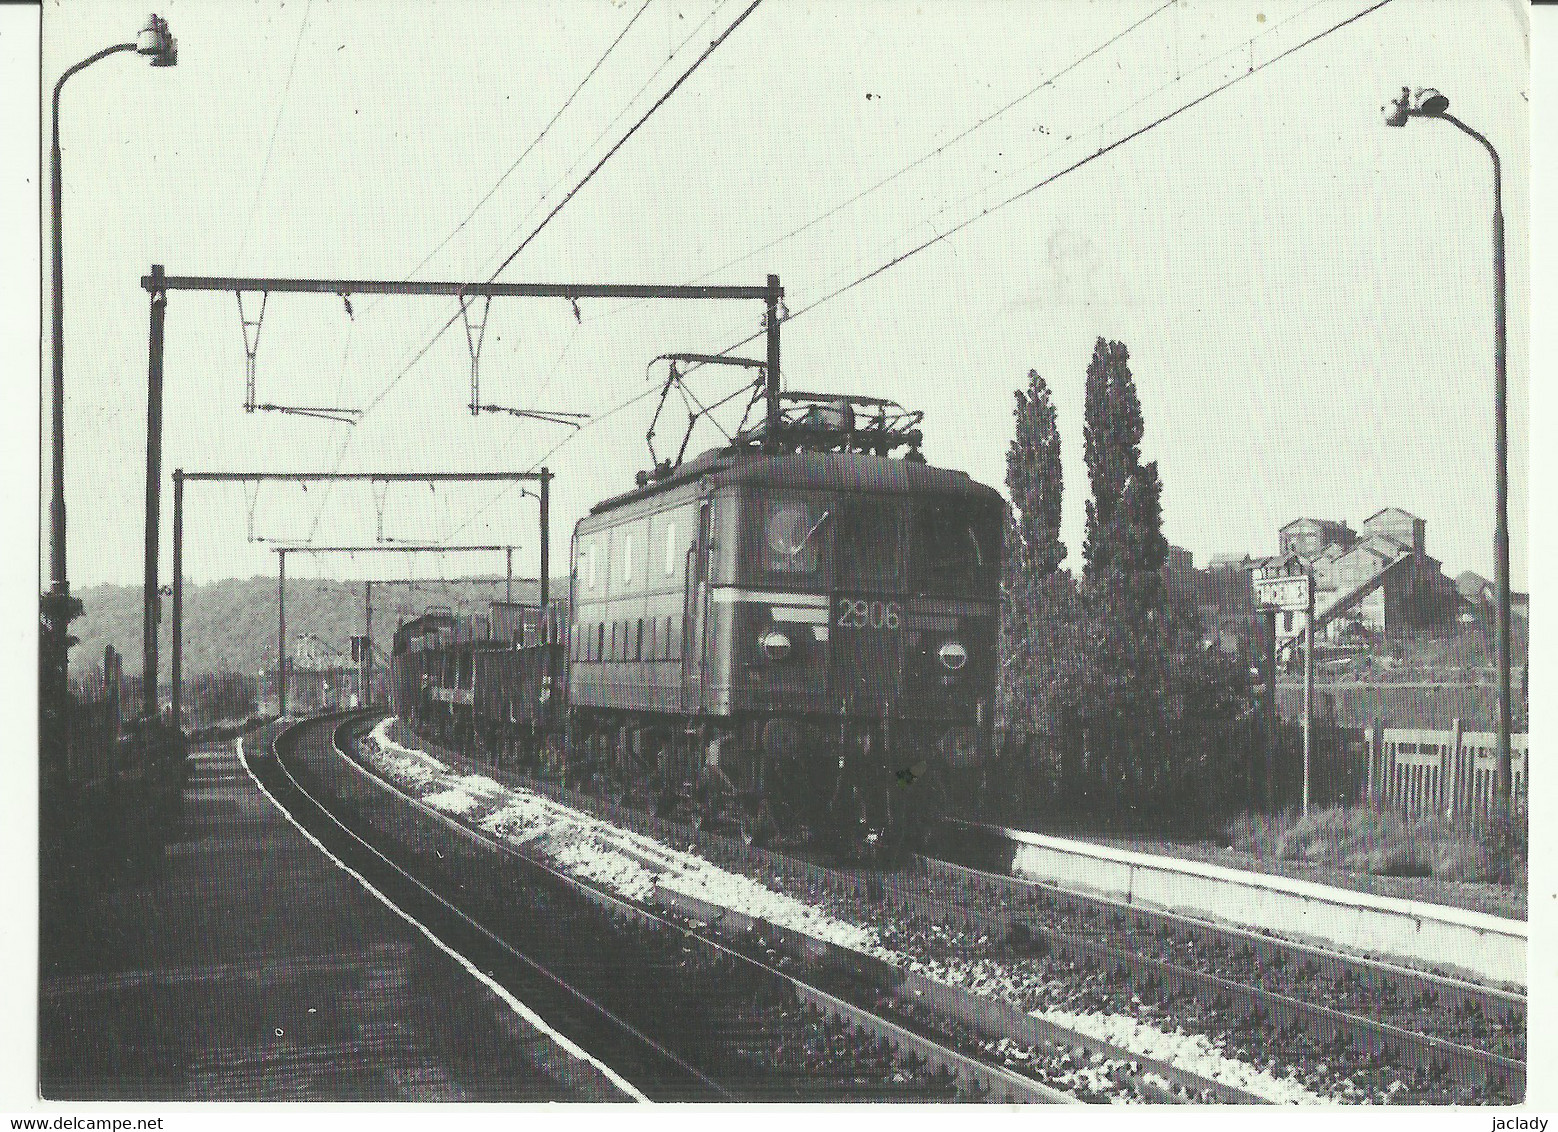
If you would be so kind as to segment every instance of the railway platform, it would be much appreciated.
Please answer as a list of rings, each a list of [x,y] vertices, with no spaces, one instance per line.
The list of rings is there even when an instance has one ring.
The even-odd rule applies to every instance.
[[[45,1100],[241,1101],[610,1101],[630,1098],[598,1065],[523,1014],[340,868],[282,814],[248,774],[231,742],[194,751],[181,837],[143,877],[81,900],[61,938],[44,941],[39,974],[39,1093]],[[272,737],[268,731],[247,740],[250,751]]]

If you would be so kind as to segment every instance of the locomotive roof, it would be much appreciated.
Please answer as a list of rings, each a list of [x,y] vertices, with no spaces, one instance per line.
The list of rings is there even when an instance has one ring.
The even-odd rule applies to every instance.
[[[714,485],[749,484],[823,490],[844,490],[890,494],[928,494],[999,500],[999,493],[962,472],[903,459],[857,453],[803,451],[770,456],[750,447],[714,449],[675,469],[672,473],[643,487],[602,501],[591,510],[591,514],[601,513],[696,480],[706,480]]]

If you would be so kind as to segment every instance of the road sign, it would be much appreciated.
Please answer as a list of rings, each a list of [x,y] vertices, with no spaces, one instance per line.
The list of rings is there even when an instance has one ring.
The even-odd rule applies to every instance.
[[[1255,601],[1258,608],[1292,611],[1306,611],[1309,606],[1311,577],[1306,574],[1294,575],[1284,575],[1263,578],[1258,577],[1253,580]]]

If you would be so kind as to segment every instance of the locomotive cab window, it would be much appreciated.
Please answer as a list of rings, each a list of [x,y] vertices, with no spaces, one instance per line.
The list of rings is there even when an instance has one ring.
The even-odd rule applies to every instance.
[[[749,529],[748,544],[751,549],[749,560],[762,573],[798,578],[807,577],[819,580],[825,557],[825,548],[830,544],[833,510],[826,500],[792,496],[761,499],[751,511],[756,523]]]
[[[911,544],[911,587],[919,593],[983,595],[993,590],[997,582],[999,524],[982,509],[971,507],[968,500],[921,500],[914,509]]]
[[[903,577],[902,530],[902,505],[895,501],[865,498],[849,500],[841,505],[836,524],[838,544],[849,549],[839,555],[836,564],[836,588],[872,591],[891,591],[901,589]]]

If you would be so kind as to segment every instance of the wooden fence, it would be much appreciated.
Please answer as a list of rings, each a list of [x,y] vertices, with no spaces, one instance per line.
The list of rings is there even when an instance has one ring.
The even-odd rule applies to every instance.
[[[1366,797],[1413,815],[1441,813],[1451,818],[1474,817],[1488,812],[1492,805],[1496,762],[1497,738],[1494,732],[1463,732],[1457,719],[1449,731],[1374,727],[1369,740]],[[1526,797],[1529,742],[1529,734],[1511,735],[1512,788],[1517,800]]]

